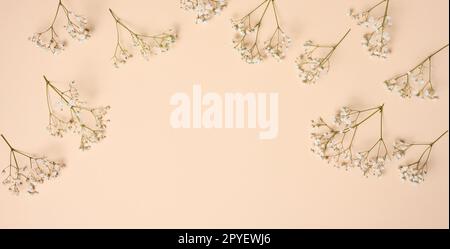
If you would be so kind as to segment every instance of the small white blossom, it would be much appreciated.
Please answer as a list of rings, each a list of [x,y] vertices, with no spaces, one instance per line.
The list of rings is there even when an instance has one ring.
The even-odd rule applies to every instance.
[[[168,51],[176,40],[176,34],[172,29],[166,32],[155,36],[145,36],[132,33],[131,35],[134,47],[139,50],[140,53],[144,59],[148,60],[150,55],[155,55],[159,53],[163,53]]]
[[[403,181],[408,181],[412,183],[417,184],[423,183],[427,174],[428,173],[426,169],[420,169],[417,164],[414,164],[410,165],[403,165],[399,166],[400,176]]]
[[[216,15],[219,15],[227,5],[227,0],[180,0],[181,8],[188,11],[192,11],[196,13],[196,23],[206,23]]]
[[[285,54],[286,50],[290,47],[291,43],[291,39],[279,28],[278,27],[274,34],[265,44],[266,44],[264,49],[266,53],[267,54],[273,57],[275,60],[280,61],[285,58]]]
[[[44,38],[45,34],[46,33],[36,33],[31,37],[29,39],[30,41],[35,44],[36,47],[49,51],[54,54],[59,54],[63,51],[65,47],[63,42],[58,40],[56,34],[52,35],[49,40]],[[52,32],[54,32],[53,29]]]
[[[399,166],[400,176],[403,181],[407,181],[415,184],[419,184],[425,181],[425,177],[428,173],[429,169],[429,164],[432,150],[436,143],[444,137],[449,131],[445,131],[445,132],[432,142],[430,143],[409,143],[402,139],[397,140],[394,145],[394,150],[393,154],[397,159],[401,159],[406,157],[407,152],[413,148],[413,147],[422,148],[421,153],[417,154],[417,159],[411,163],[403,164]]]
[[[265,57],[261,52],[256,43],[252,45],[248,43],[244,43],[243,41],[235,45],[235,49],[238,51],[241,56],[242,60],[249,64],[259,64]]]
[[[327,60],[323,57],[314,57],[313,52],[315,51],[314,47],[307,42],[305,45],[305,50],[296,60],[296,67],[298,71],[298,75],[302,82],[306,84],[313,84],[317,82],[322,75],[326,74],[329,70],[330,65],[329,60]]]
[[[362,162],[360,168],[364,175],[365,176],[367,177],[371,175],[376,177],[380,177],[383,175],[385,168],[386,156],[379,156],[366,160],[363,164]]]
[[[296,60],[296,68],[297,66],[299,76],[303,83],[308,84],[313,84],[317,82],[321,76],[329,72],[330,66],[330,59],[341,42],[346,38],[350,31],[350,29],[341,39],[336,45],[330,46],[321,45],[317,44],[310,40],[306,41],[304,44],[304,52]],[[317,55],[317,53],[327,51],[327,53],[323,55]]]
[[[391,42],[391,37],[388,31],[388,27],[392,26],[392,18],[388,14],[389,0],[384,0],[375,6],[366,11],[360,12],[356,12],[352,9],[349,10],[348,14],[351,18],[355,20],[358,25],[365,27],[370,31],[365,34],[363,39],[362,44],[368,51],[372,57],[381,58],[385,59],[391,52],[389,45],[390,40]],[[385,10],[384,15],[380,17],[376,17],[371,14],[377,7],[382,5],[380,4],[385,4]]]
[[[90,38],[90,32],[88,28],[87,27],[88,22],[86,17],[79,15],[76,14],[72,12],[68,12],[68,21],[65,27],[66,30],[72,38],[77,40],[80,41],[84,41]]]
[[[395,141],[394,145],[394,149],[393,154],[394,158],[398,159],[402,159],[405,155],[407,151],[412,145],[408,143],[401,139],[399,139]]]
[[[353,111],[348,107],[342,107],[336,115],[335,118],[335,124],[339,126],[343,126],[346,128],[351,126],[354,122],[354,116],[355,112]]]

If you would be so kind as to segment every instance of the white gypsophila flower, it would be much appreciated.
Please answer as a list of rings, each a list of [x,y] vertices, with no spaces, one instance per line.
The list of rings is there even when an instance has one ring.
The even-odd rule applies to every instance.
[[[263,54],[262,54],[257,46],[258,45],[252,45],[248,43],[240,42],[242,43],[236,44],[235,49],[238,51],[241,56],[242,60],[249,64],[258,64],[265,58]]]
[[[344,107],[336,114],[334,125],[328,124],[321,118],[312,122],[312,127],[316,130],[310,135],[313,141],[312,152],[318,155],[321,159],[338,168],[342,168],[346,170],[353,168],[358,168],[363,172],[365,176],[375,176],[379,177],[383,175],[386,161],[388,158],[388,150],[381,133],[377,142],[366,151],[362,151],[355,153],[355,139],[360,126],[379,113],[382,119],[384,105],[379,107],[362,110],[354,110],[348,107]],[[382,122],[380,129],[382,132]]]
[[[172,30],[168,31],[158,35],[152,36],[145,36],[131,33],[134,48],[137,48],[144,59],[148,60],[150,55],[155,55],[159,53],[163,53],[168,51],[175,42],[176,40],[176,33]],[[123,56],[126,57],[128,56]]]
[[[386,157],[384,156],[379,156],[372,158],[367,160],[367,159],[362,163],[360,164],[360,168],[364,175],[364,176],[369,177],[371,174],[371,176],[380,177],[383,175],[385,168]]]
[[[195,12],[196,16],[196,23],[206,23],[216,15],[220,14],[227,5],[227,0],[180,0],[181,8],[185,10]]]
[[[132,44],[135,49],[137,49],[144,59],[149,60],[151,55],[155,55],[166,52],[171,48],[176,41],[177,37],[176,31],[172,29],[157,35],[151,35],[139,34],[133,31],[127,26],[123,23],[121,19],[110,9],[109,10],[116,23],[116,27],[117,37],[116,45],[113,58],[112,56],[113,65],[117,68],[121,65],[125,64],[129,59],[133,57],[132,53],[121,43],[120,34],[120,27],[121,27],[128,32],[131,38]]]
[[[395,141],[394,146],[393,157],[397,159],[402,159],[405,155],[407,151],[412,145],[408,143],[405,140],[399,139]]]
[[[8,165],[1,170],[2,182],[3,185],[7,186],[9,191],[16,195],[20,194],[20,192],[25,191],[29,194],[32,195],[39,193],[37,190],[37,184],[43,184],[46,180],[50,180],[56,178],[60,175],[60,171],[65,167],[64,163],[54,161],[50,160],[45,157],[40,157],[31,155],[13,148],[3,135],[0,135],[10,148],[10,160]]]
[[[391,52],[389,44],[391,37],[388,31],[388,27],[392,27],[392,17],[388,16],[389,0],[385,0],[372,7],[365,11],[360,12],[356,12],[352,9],[349,10],[348,14],[357,24],[366,28],[370,31],[365,34],[362,42],[363,48],[364,46],[372,57],[385,59]],[[378,17],[373,15],[374,10],[379,6],[383,4],[385,5],[385,10],[383,15]]]
[[[320,77],[328,72],[330,68],[330,60],[332,56],[338,47],[347,36],[351,32],[348,30],[346,34],[342,37],[340,41],[334,45],[330,46],[317,44],[310,40],[306,41],[304,44],[304,52],[296,60],[296,65],[298,72],[299,77],[303,83],[308,84],[313,84],[317,82],[320,78]],[[326,51],[327,53],[318,55],[316,54]]]
[[[279,22],[274,1],[272,0],[265,0],[257,7],[252,11],[243,17],[238,19],[232,19],[231,21],[233,30],[236,32],[233,42],[234,47],[240,55],[242,60],[250,64],[257,64],[261,62],[269,56],[278,61],[284,60],[286,52],[291,43],[291,39],[287,35],[282,29]],[[267,10],[272,4],[274,16],[276,23],[276,27],[271,37],[262,44],[260,44],[260,34],[262,27],[262,22],[267,13]],[[259,10],[263,10],[261,16],[253,19],[254,16]],[[251,21],[256,19],[260,20],[256,24]]]
[[[290,47],[292,41],[291,40],[279,27],[275,32],[275,33],[269,40],[265,42],[265,45],[264,49],[266,53],[267,54],[273,57],[275,60],[280,61],[285,58],[285,54],[286,50]]]
[[[399,167],[400,176],[403,181],[407,181],[415,184],[419,184],[425,181],[425,177],[428,173],[430,166],[429,166],[431,155],[432,150],[438,141],[442,139],[448,132],[447,130],[431,143],[409,143],[402,139],[397,140],[394,145],[394,150],[393,154],[397,159],[401,159],[406,157],[406,153],[414,147],[423,149],[417,156],[416,160],[412,161],[412,163],[401,164]]]
[[[439,97],[436,93],[432,79],[432,58],[444,49],[448,47],[448,44],[433,53],[420,63],[409,71],[403,74],[394,77],[390,79],[385,81],[384,83],[388,90],[392,92],[397,92],[403,98],[407,98],[416,97],[424,99],[433,100],[439,99]]]
[[[419,184],[424,182],[426,174],[428,173],[426,169],[420,169],[417,164],[413,164],[415,165],[403,165],[399,166],[400,176],[403,181],[408,181],[415,184]]]
[[[86,17],[79,15],[76,14],[72,12],[68,12],[68,16],[69,16],[67,24],[65,26],[66,30],[72,38],[77,40],[80,41],[84,41],[90,38],[90,32],[88,28],[87,27],[88,22]]]
[[[296,67],[298,71],[299,78],[301,79],[303,83],[308,84],[314,84],[321,76],[329,71],[329,65],[330,67],[329,61],[321,57],[314,57],[313,52],[315,51],[315,47],[311,46],[312,41],[307,41],[304,46],[306,47],[304,52],[296,60]]]
[[[257,42],[251,43],[246,41],[246,37],[251,34],[256,32],[256,27],[252,27],[249,23],[242,21],[232,20],[232,24],[233,28],[237,33],[236,37],[233,41],[234,47],[239,53],[242,59],[249,64],[258,64],[264,59],[264,55],[261,52],[258,46]]]
[[[339,126],[343,126],[345,128],[350,127],[354,122],[354,111],[353,111],[348,107],[342,107],[338,112],[335,117],[335,124]]]
[[[59,40],[59,38],[55,28],[55,24],[60,10],[62,9],[66,17],[67,22],[64,27],[71,37],[79,41],[83,41],[87,40],[90,36],[90,32],[87,27],[88,23],[86,17],[76,14],[71,11],[60,1],[59,1],[56,13],[52,23],[49,28],[41,32],[33,34],[29,39],[30,41],[38,47],[49,51],[54,54],[59,54],[64,50],[65,46],[64,42]]]
[[[44,34],[45,33],[34,33],[33,36],[29,38],[30,41],[35,44],[36,47],[49,51],[54,54],[59,54],[63,51],[65,46],[63,42],[58,40],[56,35],[54,35],[49,39],[45,39]]]
[[[113,65],[117,68],[119,68],[120,65],[126,64],[127,60],[133,57],[133,55],[132,54],[128,52],[128,50],[121,48],[119,48],[118,52],[117,50],[113,58]]]
[[[74,82],[71,83],[68,91],[62,91],[57,88],[48,80],[44,77],[46,81],[47,99],[49,111],[49,124],[47,128],[51,135],[59,137],[63,137],[67,132],[71,131],[77,134],[81,137],[80,148],[82,150],[86,150],[90,149],[92,144],[97,143],[104,139],[106,136],[107,123],[110,121],[106,118],[110,106],[93,108],[88,106],[86,102],[80,101],[78,91],[75,87]],[[54,105],[54,101],[52,101],[52,96],[56,97],[58,101],[64,103],[64,108],[58,110]]]

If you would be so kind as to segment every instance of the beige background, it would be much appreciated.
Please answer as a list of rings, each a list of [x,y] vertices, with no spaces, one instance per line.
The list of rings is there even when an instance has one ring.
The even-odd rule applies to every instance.
[[[382,84],[383,80],[407,70],[432,51],[448,42],[448,0],[391,0],[393,55],[385,62],[370,59],[360,45],[363,30],[355,25],[346,15],[348,7],[363,8],[377,1],[341,0],[280,0],[278,6],[283,25],[294,41],[285,61],[278,63],[271,60],[256,66],[244,64],[231,46],[232,32],[229,19],[233,16],[242,15],[259,0],[232,1],[224,13],[206,25],[195,25],[193,14],[179,9],[179,1],[140,0],[126,1],[101,0],[91,1],[65,1],[66,5],[78,13],[87,15],[93,28],[92,39],[83,44],[70,40],[66,52],[56,57],[33,46],[27,39],[32,33],[46,28],[55,11],[57,0],[33,0],[11,1],[1,0],[0,83],[0,131],[19,147],[30,152],[43,153],[55,158],[63,157],[69,166],[60,178],[41,186],[39,196],[12,196],[4,186],[0,190],[0,228],[74,227],[203,228],[449,228],[449,178],[448,135],[433,152],[432,170],[423,185],[417,186],[401,182],[396,168],[398,162],[390,163],[384,179],[364,179],[357,170],[349,173],[332,168],[310,153],[310,120],[322,115],[329,117],[342,105],[370,107],[386,102],[386,136],[391,144],[397,136],[427,142],[448,128],[448,49],[434,59],[434,79],[441,100],[434,102],[418,100],[403,100],[387,91]],[[169,127],[169,96],[178,91],[190,92],[194,83],[200,83],[205,91],[225,92],[242,91],[280,92],[280,132],[277,140],[258,141],[256,130],[174,130]],[[77,80],[83,98],[95,105],[112,105],[108,138],[88,152],[78,151],[78,138],[70,134],[62,139],[52,137],[46,132],[47,111],[42,73],[62,84],[71,80]],[[180,31],[180,38],[173,50],[148,62],[137,56],[119,70],[114,69],[110,61],[115,43],[115,27],[107,7],[114,10],[137,30],[154,33],[174,26]],[[315,86],[303,86],[297,77],[293,61],[301,51],[301,45],[307,38],[326,43],[336,41],[351,26],[354,30],[332,59],[332,71]],[[8,149],[0,143],[0,158],[2,165],[7,163]],[[60,34],[68,39],[61,26]]]

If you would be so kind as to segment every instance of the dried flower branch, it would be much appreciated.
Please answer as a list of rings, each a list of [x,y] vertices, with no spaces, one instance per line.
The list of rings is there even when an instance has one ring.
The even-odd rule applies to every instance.
[[[233,41],[234,47],[240,54],[243,60],[250,64],[255,64],[259,63],[264,59],[266,54],[270,55],[278,61],[284,59],[286,50],[290,46],[291,40],[282,29],[279,22],[278,15],[275,4],[275,0],[266,0],[242,18],[236,20],[232,20],[232,24],[233,28],[237,33],[236,37]],[[276,22],[276,28],[269,40],[264,43],[264,52],[261,50],[259,41],[261,28],[262,28],[262,23],[271,4],[273,8],[273,11]],[[263,10],[263,11],[256,24],[252,23],[252,17],[259,10]],[[253,33],[255,37],[252,39]]]
[[[426,58],[416,66],[406,73],[395,77],[391,79],[384,82],[387,87],[389,91],[397,91],[402,98],[411,98],[413,95],[420,98],[427,99],[437,99],[439,98],[436,94],[432,81],[432,58],[440,52],[449,46],[448,44],[434,52]]]
[[[110,106],[93,108],[87,106],[85,102],[80,101],[78,92],[73,81],[70,83],[68,91],[62,91],[56,87],[44,76],[46,84],[46,91],[49,114],[49,124],[47,128],[52,136],[61,137],[70,130],[81,136],[80,150],[87,150],[91,148],[91,144],[99,142],[105,138],[106,128],[109,121],[106,116]],[[52,101],[52,93],[57,99],[56,101]]]
[[[329,163],[333,163],[335,167],[349,169],[355,167],[359,168],[366,177],[372,175],[380,177],[383,173],[386,162],[389,156],[388,150],[383,137],[383,125],[384,105],[364,110],[357,110],[347,107],[343,107],[337,114],[333,125],[326,123],[321,117],[316,121],[312,121],[312,127],[318,130],[312,133],[313,145],[312,151],[323,159]],[[355,148],[354,147],[358,130],[363,124],[378,114],[380,117],[380,130],[379,137],[375,143],[367,150],[361,151],[355,154]]]
[[[3,135],[0,135],[3,140],[8,146],[10,150],[9,163],[6,168],[2,169],[1,174],[6,176],[2,180],[2,184],[9,186],[8,190],[17,195],[24,189],[30,194],[37,194],[36,185],[39,184],[43,184],[46,179],[49,180],[58,177],[61,169],[65,167],[65,164],[56,162],[43,157],[34,156],[16,149],[8,141]],[[21,166],[20,159],[24,159],[24,163]]]
[[[397,140],[394,145],[394,149],[393,156],[398,159],[403,159],[406,155],[407,151],[414,147],[425,147],[425,149],[420,155],[417,160],[412,163],[406,164],[399,166],[400,171],[402,180],[407,181],[418,184],[424,181],[425,177],[429,170],[429,163],[432,150],[434,145],[448,133],[448,130],[441,135],[431,143],[409,143],[402,139]]]
[[[220,14],[222,11],[227,5],[227,0],[180,0],[181,8],[188,11],[192,11],[196,13],[196,23],[206,23],[216,15]]]
[[[55,30],[55,23],[57,19],[60,9],[63,10],[67,20],[67,22],[64,27],[71,37],[79,41],[85,41],[90,37],[90,33],[87,27],[87,18],[83,16],[75,14],[71,11],[59,0],[57,8],[56,13],[51,24],[49,28],[41,32],[33,34],[34,35],[28,39],[32,42],[38,47],[42,48],[51,52],[54,54],[57,54],[64,50],[64,42],[60,41],[57,34]]]
[[[305,48],[304,53],[299,56],[296,61],[296,65],[299,72],[299,76],[304,84],[313,84],[324,74],[329,72],[330,66],[330,60],[332,56],[336,50],[346,37],[347,37],[351,30],[348,30],[346,34],[341,38],[339,42],[334,45],[323,45],[317,44],[310,40],[304,43]],[[324,56],[315,56],[314,52],[323,52],[325,49],[328,53]]]
[[[392,18],[388,14],[390,0],[383,0],[374,6],[365,11],[359,13],[355,13],[354,9],[350,9],[348,15],[356,21],[358,25],[363,26],[369,28],[370,32],[364,35],[363,46],[367,49],[371,56],[379,58],[387,58],[387,55],[391,53],[391,49],[389,47],[389,42],[391,39],[390,35],[387,31],[387,27],[392,26]],[[385,9],[383,15],[378,17],[372,15],[372,11],[385,3]]]
[[[132,55],[120,41],[120,26],[127,31],[131,37],[132,42],[134,47],[138,49],[143,57],[148,60],[150,55],[156,54],[159,52],[165,52],[169,50],[172,45],[175,41],[177,36],[174,30],[169,30],[166,32],[156,35],[151,35],[139,34],[135,32],[125,25],[119,17],[110,9],[109,10],[116,23],[117,41],[115,49],[114,56],[112,57],[114,66],[119,68],[119,64],[125,64]]]

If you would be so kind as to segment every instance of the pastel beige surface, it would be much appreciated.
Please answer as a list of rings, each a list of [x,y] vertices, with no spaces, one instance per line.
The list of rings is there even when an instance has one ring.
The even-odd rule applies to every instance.
[[[399,137],[428,142],[448,129],[449,74],[448,49],[434,58],[434,80],[440,101],[404,100],[386,90],[383,81],[414,66],[434,50],[448,43],[448,0],[391,0],[393,52],[387,61],[370,59],[360,44],[363,32],[346,14],[349,7],[362,8],[372,4],[372,0],[279,0],[278,5],[282,25],[294,41],[286,59],[279,63],[270,59],[259,65],[246,65],[232,48],[233,31],[229,19],[245,13],[260,0],[232,0],[222,15],[215,17],[207,25],[195,25],[193,14],[179,9],[179,1],[138,0],[128,1],[99,0],[95,1],[64,1],[67,6],[88,17],[93,28],[91,39],[84,43],[69,40],[67,50],[56,56],[35,47],[26,38],[47,27],[55,11],[57,0],[31,1],[10,1],[0,0],[2,39],[0,43],[0,130],[18,147],[24,150],[64,159],[68,166],[57,179],[40,186],[40,194],[36,196],[12,196],[4,186],[0,189],[0,228],[333,228],[449,228],[449,172],[448,135],[433,150],[430,173],[423,184],[416,186],[401,182],[397,168],[399,162],[389,162],[384,178],[365,178],[357,171],[346,172],[331,167],[311,153],[310,120],[320,116],[331,117],[340,106],[372,107],[385,102],[385,136],[390,145]],[[257,131],[245,129],[215,130],[175,130],[169,126],[170,96],[176,92],[192,92],[192,84],[201,84],[204,91],[225,92],[280,92],[280,131],[277,140],[260,141],[257,137]],[[111,105],[110,125],[106,139],[86,153],[78,150],[79,138],[70,134],[61,139],[50,136],[46,130],[48,119],[43,74],[62,85],[74,79],[79,84],[81,97],[95,105]],[[137,30],[154,34],[174,26],[179,32],[179,39],[172,50],[147,62],[137,55],[120,69],[113,68],[111,60],[115,43],[115,26],[107,8],[112,9]],[[301,44],[309,39],[324,43],[335,42],[351,26],[353,31],[334,56],[330,73],[313,86],[303,85],[296,75],[294,59],[302,50]],[[7,146],[0,143],[0,164],[7,164],[9,153]]]

